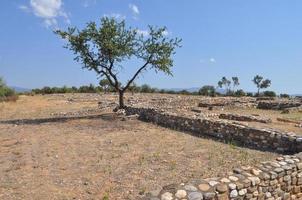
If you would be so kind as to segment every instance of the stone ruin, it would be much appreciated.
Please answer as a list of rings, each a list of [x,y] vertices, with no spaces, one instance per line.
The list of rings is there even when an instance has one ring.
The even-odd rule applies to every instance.
[[[216,200],[239,199],[248,199],[252,200],[263,199],[272,200],[301,199],[302,195],[301,191],[302,185],[302,155],[299,154],[294,156],[285,156],[277,158],[275,162],[263,162],[255,167],[245,166],[235,169],[227,177],[219,178],[212,178],[193,181],[189,183],[183,184],[166,186],[161,190],[155,191],[148,193],[146,199],[155,200],[185,200],[183,199],[192,200],[214,199]]]
[[[282,110],[296,108],[301,107],[302,109],[302,103],[301,101],[293,100],[274,100],[270,101],[259,101],[257,107],[258,109],[275,110]]]
[[[271,123],[272,121],[271,119],[267,118],[260,117],[258,116],[248,115],[244,115],[232,114],[228,113],[228,114],[223,113],[219,115],[220,120],[221,119],[225,119],[239,121],[253,122],[266,123]]]
[[[302,199],[302,153],[294,155],[288,155],[278,158],[273,162],[264,162],[253,167],[247,166],[243,166],[233,170],[227,177],[211,178],[192,181],[188,183],[174,184],[164,187],[160,190],[150,192],[143,198],[147,200],[201,200],[206,199],[210,200],[247,199],[253,200],[260,199],[266,199],[270,200],[279,199]],[[140,120],[154,123],[166,127],[178,130],[190,132],[199,136],[209,136],[223,142],[234,141],[239,145],[269,151],[276,151],[281,153],[292,154],[302,152],[302,137],[298,136],[294,133],[285,133],[274,130],[255,128],[221,119],[210,119],[193,117],[184,113],[175,113],[155,108],[133,107],[127,107],[124,112],[128,115],[137,115]],[[230,115],[226,118],[238,118],[235,115],[230,117]],[[246,118],[243,120],[251,120]]]

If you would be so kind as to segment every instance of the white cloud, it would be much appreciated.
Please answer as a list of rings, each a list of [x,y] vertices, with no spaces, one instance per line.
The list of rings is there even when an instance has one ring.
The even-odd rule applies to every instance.
[[[20,9],[26,12],[30,12],[30,11],[28,7],[24,5],[20,5],[19,8]]]
[[[137,5],[133,4],[129,4],[129,7],[132,12],[133,16],[134,19],[138,19],[138,14],[139,16],[140,12]]]
[[[216,63],[216,59],[214,58],[210,58],[209,61],[211,63]]]
[[[141,34],[145,37],[149,36],[149,31],[148,30],[144,30],[138,29],[136,30],[138,34]],[[163,36],[167,36],[171,34],[171,33],[166,30],[163,32]]]
[[[163,35],[166,36],[170,35],[170,31],[169,33],[166,29],[164,32],[163,30]]]
[[[139,11],[138,7],[134,4],[129,4],[129,8],[132,10],[133,14],[138,15],[139,15],[140,12]]]
[[[60,17],[64,18],[66,23],[70,23],[70,20],[68,14],[64,11],[63,7],[63,3],[62,0],[30,0],[29,6],[19,6],[20,9],[31,12],[36,16],[42,19],[43,19],[44,24],[47,28],[52,27],[57,28],[58,24],[58,18]]]
[[[104,14],[104,17],[109,17],[114,18],[118,20],[122,20],[126,19],[126,16],[123,15],[118,13],[112,13],[110,14]]]
[[[202,58],[198,61],[201,63],[216,63],[216,59],[212,57],[210,58]]]
[[[147,30],[143,30],[137,29],[137,33],[143,35],[145,37],[149,36],[149,32]]]
[[[96,0],[84,0],[83,3],[83,7],[86,8],[92,5],[95,5],[96,4]]]

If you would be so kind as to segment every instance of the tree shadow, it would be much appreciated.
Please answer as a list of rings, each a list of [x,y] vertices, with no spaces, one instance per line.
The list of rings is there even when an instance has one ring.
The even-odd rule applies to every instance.
[[[95,115],[77,116],[59,117],[42,118],[26,119],[22,119],[4,120],[0,121],[0,124],[4,124],[23,125],[27,125],[25,124],[33,125],[37,125],[45,123],[62,123],[73,120],[90,119],[101,119],[107,121],[112,121],[120,118],[120,116],[114,113],[105,113],[101,114]]]

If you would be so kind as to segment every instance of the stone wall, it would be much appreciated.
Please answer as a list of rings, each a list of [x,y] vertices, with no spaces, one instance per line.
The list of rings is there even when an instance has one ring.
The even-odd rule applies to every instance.
[[[220,114],[219,117],[221,119],[225,119],[237,121],[242,121],[253,122],[266,123],[270,123],[272,122],[271,119],[267,118],[265,118],[257,116],[247,115],[242,115],[227,113],[228,114],[222,113],[224,114]]]
[[[154,123],[159,125],[177,130],[190,132],[198,136],[209,136],[227,142],[235,142],[236,144],[253,148],[291,154],[301,152],[302,150],[302,137],[298,136],[294,133],[285,133],[274,130],[256,128],[241,124],[224,120],[205,119],[183,115],[181,116],[176,114],[150,108],[142,108],[128,107],[125,114],[129,115],[138,114],[141,120]]]
[[[283,110],[285,109],[298,107],[302,105],[302,103],[297,101],[280,101],[276,100],[278,101],[259,101],[258,104],[257,108],[261,109],[272,110]]]
[[[213,178],[197,180],[185,184],[183,183],[178,185],[174,184],[166,186],[161,190],[151,192],[147,194],[146,199],[153,200],[204,200],[221,200],[236,199],[240,200],[247,199],[252,200],[263,199],[271,200],[302,199],[302,154],[298,154],[294,156],[285,156],[277,158],[276,161],[270,162],[263,162],[255,167],[245,166],[235,169],[230,173],[228,177],[218,178]]]
[[[252,200],[263,199],[272,200],[276,199],[280,200],[293,199],[302,199],[302,153],[290,156],[288,155],[277,158],[276,161],[267,162],[263,162],[253,167],[247,166],[243,166],[235,169],[226,177],[211,178],[192,181],[188,183],[172,184],[164,187],[160,190],[149,192],[144,198],[148,200],[223,200],[234,199],[239,200],[248,199]],[[191,132],[200,136],[203,135],[211,136],[226,141],[235,141],[245,145],[262,149],[273,150],[285,153],[294,153],[302,151],[302,138],[290,133],[283,133],[275,131],[262,129],[258,129],[234,123],[230,123],[222,120],[214,120],[194,118],[190,118],[186,116],[180,116],[160,110],[149,108],[139,108],[129,107],[125,109],[127,115],[139,115],[139,119],[157,124],[166,127]]]

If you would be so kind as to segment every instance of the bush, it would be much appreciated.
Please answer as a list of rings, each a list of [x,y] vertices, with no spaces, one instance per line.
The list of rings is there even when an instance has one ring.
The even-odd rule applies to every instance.
[[[15,101],[19,98],[18,97],[15,91],[12,89],[6,86],[6,85],[3,80],[3,79],[0,78],[0,101]]]
[[[214,86],[208,85],[203,86],[199,91],[198,90],[199,95],[208,96],[213,96],[211,97],[215,96],[215,91],[216,91]]]
[[[277,96],[275,92],[273,91],[264,91],[263,94],[263,96],[268,97],[276,97]]]
[[[238,97],[242,97],[247,95],[246,94],[242,89],[237,90],[235,93],[234,91],[234,96]]]
[[[283,98],[290,98],[290,95],[288,94],[280,94],[280,97]]]
[[[248,92],[247,91],[246,96],[250,97],[254,97],[254,94],[252,92]]]

